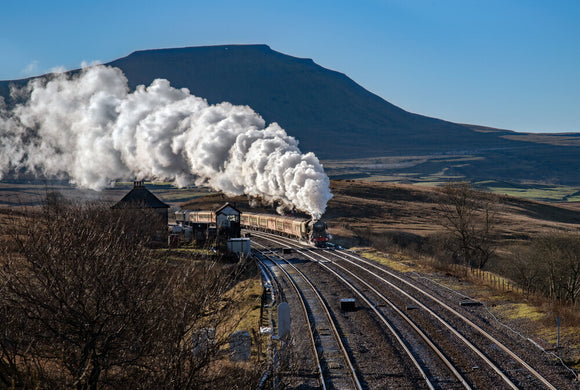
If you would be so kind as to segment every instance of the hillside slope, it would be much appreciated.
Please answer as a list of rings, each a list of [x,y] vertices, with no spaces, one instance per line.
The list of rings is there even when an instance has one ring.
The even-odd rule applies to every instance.
[[[139,84],[148,84],[156,77],[167,78],[176,87],[187,87],[193,94],[206,98],[211,104],[226,101],[236,104],[249,105],[268,122],[277,122],[291,134],[300,140],[302,149],[314,152],[324,159],[393,154],[429,153],[463,149],[468,145],[480,148],[495,148],[519,144],[493,135],[475,132],[467,127],[406,112],[364,89],[345,75],[319,66],[310,59],[302,59],[276,52],[264,45],[229,45],[219,46],[139,51],[109,64],[123,69],[129,80],[132,88]]]

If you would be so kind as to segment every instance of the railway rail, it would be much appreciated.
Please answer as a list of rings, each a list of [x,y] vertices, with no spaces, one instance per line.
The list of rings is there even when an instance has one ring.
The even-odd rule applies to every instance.
[[[363,301],[364,301],[388,330],[394,337],[407,355],[413,366],[417,369],[425,384],[426,388],[432,389],[441,388],[459,388],[472,389],[467,381],[447,358],[443,352],[436,346],[428,336],[411,321],[409,317],[387,298],[370,285],[363,282],[366,293],[355,286],[335,271],[323,263],[319,262],[320,266],[340,280]],[[380,305],[374,303],[367,297],[368,291],[372,291],[377,298],[387,303],[394,313],[402,318],[412,330],[405,330],[406,336],[410,332],[415,332],[419,337],[414,339],[414,347],[411,347],[408,342],[404,339],[403,334],[395,328],[384,312],[380,309]],[[437,367],[425,367],[424,361],[433,361],[439,359],[445,368]],[[311,260],[318,261],[311,255],[302,253]],[[455,380],[450,380],[449,377],[455,377]],[[416,344],[423,343],[418,347]],[[419,350],[423,351],[421,353],[417,352]]]
[[[530,365],[493,336],[464,315],[460,313],[435,296],[421,289],[398,275],[350,253],[342,250],[328,251],[313,250],[313,248],[282,237],[261,233],[254,233],[259,238],[274,241],[280,246],[298,248],[300,253],[306,257],[316,262],[323,268],[337,277],[343,279],[344,283],[356,283],[367,291],[371,291],[375,288],[364,279],[369,279],[375,281],[374,285],[383,285],[382,290],[396,293],[426,313],[450,334],[454,335],[470,352],[486,365],[501,379],[502,387],[515,389],[522,388],[538,388],[557,389],[553,384]],[[469,382],[458,372],[459,376],[454,374],[459,382],[466,388],[476,381],[473,376]],[[502,351],[493,353],[494,359],[487,356],[491,353],[482,351],[481,344],[488,344],[487,350]],[[372,293],[384,302],[390,301],[380,292],[376,290]],[[462,324],[461,329],[469,328],[468,336],[463,335],[464,331],[457,330],[457,321]],[[507,359],[512,367],[506,369],[504,364],[500,364]],[[467,338],[478,338],[477,346]],[[434,312],[445,311],[445,317]],[[455,321],[448,321],[449,316],[454,317]],[[513,368],[514,361],[520,368]],[[497,386],[497,382],[492,382],[492,386]],[[499,353],[503,354],[503,358],[499,357]],[[366,276],[361,278],[361,273]],[[468,371],[464,366],[463,371]],[[370,307],[374,305],[369,302]]]
[[[308,324],[309,338],[312,344],[321,387],[325,389],[354,389],[361,390],[362,387],[356,373],[356,369],[352,363],[334,321],[326,304],[315,287],[299,269],[289,262],[264,248],[265,249],[255,251],[262,266],[269,268],[276,267],[281,270],[300,298],[301,306]]]

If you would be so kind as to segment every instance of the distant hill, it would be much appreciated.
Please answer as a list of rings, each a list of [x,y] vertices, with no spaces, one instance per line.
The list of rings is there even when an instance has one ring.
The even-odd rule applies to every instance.
[[[445,166],[447,173],[481,180],[490,179],[536,180],[570,184],[580,184],[580,178],[576,169],[580,160],[580,135],[567,136],[566,142],[558,142],[557,136],[545,135],[541,137],[476,126],[457,124],[408,112],[367,91],[344,74],[323,68],[311,60],[293,57],[271,50],[267,45],[227,45],[138,51],[107,64],[123,69],[132,89],[139,84],[149,84],[156,78],[167,78],[175,88],[187,87],[193,94],[206,98],[210,104],[226,101],[236,104],[249,105],[268,122],[277,122],[299,140],[302,151],[314,151],[322,160],[339,160],[391,156],[426,156],[464,155],[473,157],[468,163]],[[435,167],[427,164],[412,167],[414,171],[440,169],[439,162]],[[0,82],[0,95],[7,97],[9,81]],[[23,84],[27,80],[19,80],[15,84]]]

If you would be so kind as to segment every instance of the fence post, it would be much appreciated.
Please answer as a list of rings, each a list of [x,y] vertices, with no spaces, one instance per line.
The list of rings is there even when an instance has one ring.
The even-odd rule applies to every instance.
[[[557,348],[560,348],[560,325],[561,321],[559,315],[557,318]]]

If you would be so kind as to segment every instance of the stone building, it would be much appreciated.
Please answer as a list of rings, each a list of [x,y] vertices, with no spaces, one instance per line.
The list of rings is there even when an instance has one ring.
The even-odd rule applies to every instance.
[[[170,206],[164,203],[148,190],[144,186],[143,181],[134,181],[134,188],[128,193],[118,202],[112,206],[113,209],[131,211],[139,211],[137,210],[151,211],[151,217],[147,220],[151,223],[149,231],[153,233],[153,240],[162,243],[167,242],[168,210]]]

